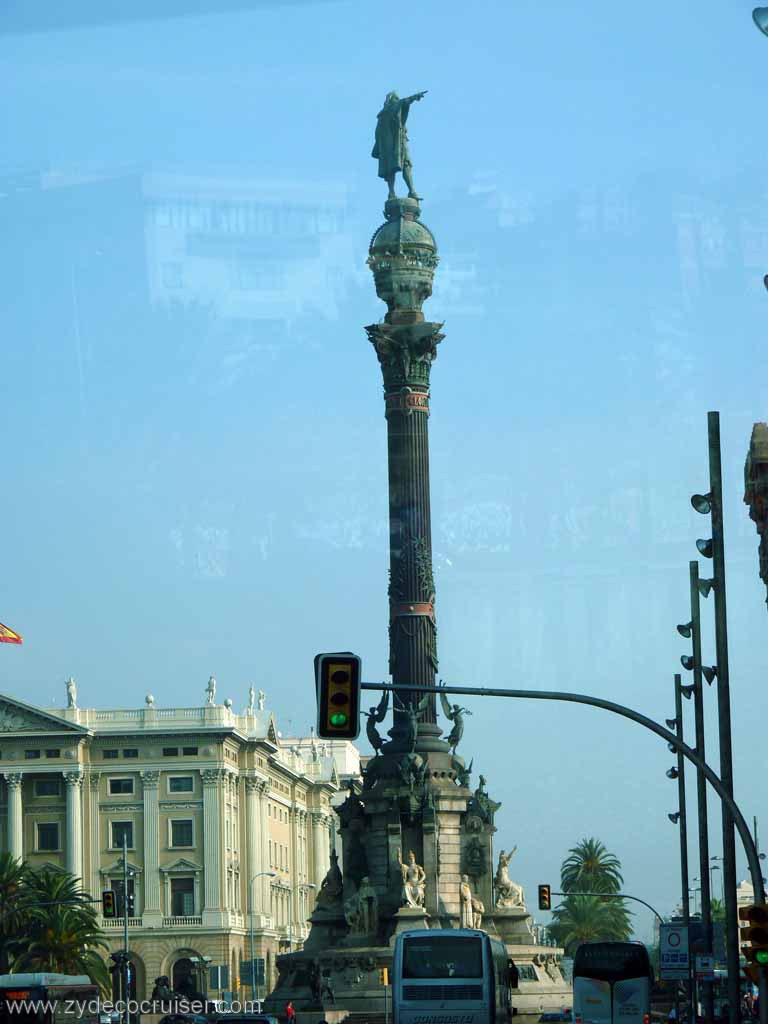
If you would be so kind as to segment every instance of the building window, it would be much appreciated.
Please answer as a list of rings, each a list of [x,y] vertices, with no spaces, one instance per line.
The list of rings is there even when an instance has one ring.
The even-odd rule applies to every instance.
[[[194,845],[193,822],[191,819],[171,819],[169,823],[170,827],[170,844],[171,848],[189,848]]]
[[[191,793],[194,789],[193,776],[170,776],[168,780],[168,789],[169,793]]]
[[[61,755],[61,750],[58,748],[54,748],[50,749],[46,749],[45,754],[46,758],[59,758]]]
[[[178,756],[178,747],[163,747],[162,753],[164,757],[174,757]]]
[[[185,756],[196,756],[198,753],[198,746],[187,746],[182,748],[182,754]]]
[[[139,753],[137,748],[127,748],[123,750],[123,758],[127,758],[134,759],[138,758]]]
[[[133,821],[111,821],[111,847],[114,849],[122,849],[125,841],[128,849],[133,849]]]
[[[25,750],[24,755],[25,759],[29,760],[40,759],[41,755],[41,750]]]
[[[103,759],[117,759],[118,757],[119,751],[115,749],[106,749],[102,751]]]
[[[194,915],[195,911],[194,898],[194,879],[191,877],[171,878],[171,915],[175,917],[186,917]]]
[[[60,796],[61,792],[61,782],[57,779],[37,779],[34,784],[35,795],[41,797]]]
[[[37,823],[37,844],[36,849],[40,852],[55,852],[60,849],[59,842],[59,824],[51,822]]]
[[[134,782],[133,778],[109,778],[109,791],[110,795],[130,795],[134,793]]]

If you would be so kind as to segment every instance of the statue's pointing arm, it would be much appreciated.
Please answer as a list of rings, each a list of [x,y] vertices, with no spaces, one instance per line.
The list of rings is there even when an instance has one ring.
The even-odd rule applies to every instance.
[[[409,105],[415,101],[419,101],[426,95],[427,91],[425,91],[415,94],[404,99],[403,102]]]

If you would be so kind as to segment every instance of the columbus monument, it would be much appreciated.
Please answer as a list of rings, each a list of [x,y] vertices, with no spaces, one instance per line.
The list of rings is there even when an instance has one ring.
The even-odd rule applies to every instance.
[[[379,970],[391,966],[394,937],[404,929],[479,927],[505,942],[520,972],[520,984],[512,1002],[523,1016],[570,1004],[570,990],[559,969],[560,950],[536,943],[522,888],[509,878],[508,865],[517,847],[494,854],[495,815],[501,805],[491,797],[483,775],[472,785],[472,768],[457,751],[463,741],[468,710],[440,695],[447,736],[438,722],[436,694],[394,689],[391,709],[387,693],[367,713],[366,734],[375,754],[365,766],[362,792],[353,789],[337,811],[343,856],[343,873],[334,852],[311,918],[311,930],[303,950],[278,958],[279,981],[265,1006],[268,1012],[281,1012],[289,997],[303,1018],[314,1010],[319,1020],[341,1010],[360,1020],[385,1009]],[[390,548],[389,587],[389,668],[393,684],[435,687],[438,658],[431,532],[428,430],[431,370],[442,339],[442,323],[426,320],[421,308],[430,295],[439,257],[434,235],[421,221],[421,198],[415,192],[406,124],[411,106],[425,96],[424,91],[402,99],[390,91],[377,118],[372,155],[388,188],[383,224],[374,233],[367,255],[377,294],[388,308],[383,322],[364,328],[381,366],[388,441]],[[398,198],[394,189],[398,172],[408,188],[408,197]],[[391,710],[393,721],[385,739],[382,726]]]

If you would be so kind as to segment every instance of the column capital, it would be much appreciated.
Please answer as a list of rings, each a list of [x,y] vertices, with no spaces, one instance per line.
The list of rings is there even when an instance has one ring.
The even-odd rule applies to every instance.
[[[249,777],[244,778],[246,793],[249,794],[258,794],[261,790],[263,784],[261,779]]]
[[[82,786],[84,779],[84,775],[80,770],[63,771],[65,783],[68,787],[78,787]]]
[[[160,772],[157,770],[145,770],[140,772],[143,787],[145,790],[159,787]]]
[[[5,779],[9,789],[15,789],[21,786],[23,778],[23,772],[10,772],[8,773],[3,773]]]
[[[221,769],[205,769],[201,771],[201,778],[204,786],[212,786],[217,785],[225,778],[225,772]]]
[[[90,789],[94,791],[98,790],[100,783],[101,776],[101,772],[89,772],[89,781]]]

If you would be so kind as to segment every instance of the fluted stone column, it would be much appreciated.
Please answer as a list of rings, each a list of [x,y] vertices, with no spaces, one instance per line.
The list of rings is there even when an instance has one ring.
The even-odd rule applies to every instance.
[[[8,791],[8,852],[16,859],[20,861],[23,857],[23,832],[22,787],[23,776],[21,772],[4,773]]]
[[[320,812],[315,811],[311,813],[312,829],[313,863],[312,879],[317,886],[320,886],[329,868],[329,859],[326,858],[323,840],[323,829],[325,816]]]
[[[162,917],[159,860],[159,781],[160,773],[156,771],[143,771],[141,775],[143,787],[144,849],[144,888],[143,913],[144,923],[149,926],[161,924]]]
[[[66,788],[66,834],[65,845],[66,857],[65,861],[66,870],[78,878],[82,878],[82,802],[81,797],[83,778],[81,771],[69,771],[64,773]]]
[[[269,785],[268,781],[262,781],[259,788],[259,809],[261,842],[262,870],[266,871],[270,869],[269,864],[269,856],[268,801]],[[264,914],[269,914],[271,905],[270,894],[271,878],[264,876],[259,880],[262,896],[262,906]]]
[[[261,787],[261,781],[253,778],[247,778],[245,782],[246,796],[246,849],[247,879],[247,896],[249,912],[262,914],[268,912],[263,905],[263,895],[262,878],[255,878],[261,871],[266,870],[262,861],[262,847],[261,822],[259,792]]]
[[[205,869],[203,923],[207,925],[218,926],[223,923],[222,902],[222,822],[220,785],[223,777],[220,770],[205,770],[201,773],[203,788],[204,858]]]
[[[96,897],[101,890],[100,857],[100,825],[99,800],[100,772],[94,772],[89,775],[89,854],[91,885],[91,893]]]

